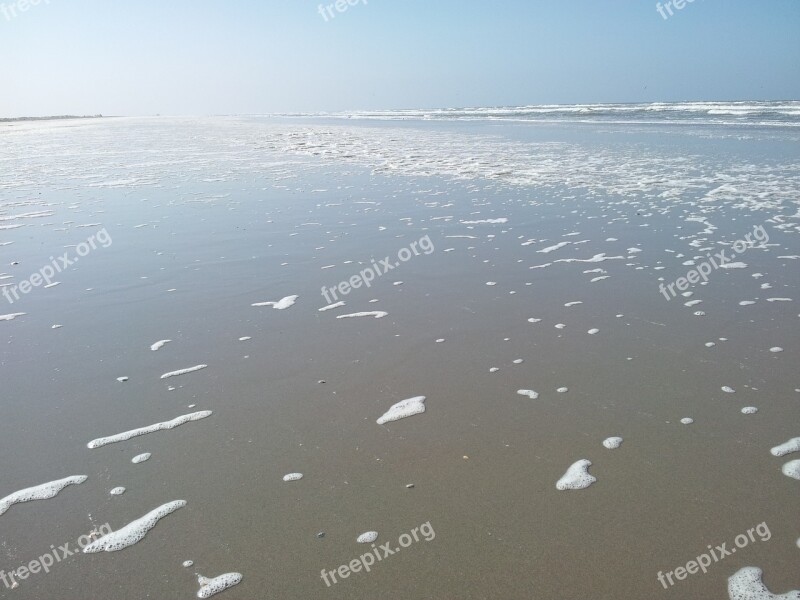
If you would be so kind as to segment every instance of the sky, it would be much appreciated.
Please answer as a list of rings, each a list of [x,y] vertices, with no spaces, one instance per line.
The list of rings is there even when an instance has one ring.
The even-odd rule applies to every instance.
[[[517,105],[700,100],[800,100],[800,0],[694,0],[660,14],[654,0],[354,0],[340,0],[341,13],[330,0],[73,0],[0,0],[0,117],[59,115],[195,115]]]

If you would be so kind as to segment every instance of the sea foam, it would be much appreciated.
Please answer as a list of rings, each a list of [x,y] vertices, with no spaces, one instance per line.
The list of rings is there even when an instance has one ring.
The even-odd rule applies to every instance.
[[[77,476],[73,476],[17,491],[0,500],[0,515],[4,514],[13,504],[37,500],[49,499],[54,497],[67,486],[81,484],[87,480],[88,476],[82,475]]]
[[[730,600],[800,600],[800,591],[791,591],[781,595],[772,594],[762,581],[763,571],[756,567],[744,567],[738,571],[728,579],[728,592]]]
[[[376,422],[380,425],[395,421],[425,412],[426,408],[424,403],[426,396],[417,396],[402,401],[395,404],[382,416]]]
[[[83,550],[84,553],[110,552],[119,551],[137,543],[163,518],[187,504],[186,500],[177,500],[165,504],[151,511],[142,517],[113,532],[108,534],[86,546]]]
[[[170,421],[162,422],[106,437],[98,438],[89,442],[86,446],[91,449],[98,448],[110,444],[125,441],[131,438],[151,433],[156,431],[173,428],[191,421],[196,421],[212,415],[212,411],[201,411],[180,416]]]
[[[556,489],[561,490],[584,489],[596,482],[596,478],[588,472],[588,468],[593,464],[588,459],[582,459],[571,465],[566,472],[556,484]]]
[[[197,598],[209,598],[225,590],[238,584],[242,581],[243,577],[242,573],[230,572],[216,577],[212,579],[207,578],[198,574],[198,583],[201,587],[197,594]]]

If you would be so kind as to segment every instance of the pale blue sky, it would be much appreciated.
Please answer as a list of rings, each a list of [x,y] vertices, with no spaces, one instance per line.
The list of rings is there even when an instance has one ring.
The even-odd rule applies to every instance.
[[[47,0],[13,16],[15,1],[0,0],[0,116],[63,114],[219,114],[422,107],[690,100],[800,99],[800,0],[694,0],[665,20],[650,0],[367,0],[325,19],[318,11],[319,0],[127,0]]]

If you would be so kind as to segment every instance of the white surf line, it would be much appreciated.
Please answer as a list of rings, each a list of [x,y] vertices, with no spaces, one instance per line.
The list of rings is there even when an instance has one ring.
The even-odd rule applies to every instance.
[[[87,480],[88,476],[82,475],[77,476],[73,476],[17,491],[0,500],[0,515],[4,514],[13,504],[37,500],[49,499],[54,497],[67,486],[81,484]]]
[[[362,312],[340,315],[335,318],[340,319],[361,317],[373,317],[379,319],[388,316],[388,312],[380,311],[373,311],[369,312]]]
[[[84,553],[110,552],[119,551],[137,543],[157,524],[159,520],[187,504],[186,500],[177,500],[165,504],[151,511],[142,517],[133,521],[121,528],[100,538],[83,548]]]
[[[166,344],[171,342],[173,340],[165,339],[163,340],[158,341],[150,346],[151,351],[157,351],[166,345]]]
[[[344,306],[345,306],[345,302],[343,301],[338,301],[340,302],[333,303],[318,309],[319,312],[323,312]]]
[[[182,375],[194,372],[207,368],[208,365],[203,364],[201,365],[197,365],[193,367],[188,368],[170,372],[161,375],[160,379],[167,379],[173,377]]]
[[[13,314],[0,315],[0,321],[9,321],[13,320],[18,317],[26,315],[26,313],[11,313]]]
[[[172,429],[188,422],[200,420],[212,415],[212,411],[201,411],[180,416],[170,421],[162,422],[106,437],[100,438],[91,441],[87,444],[87,448],[94,449],[110,444],[125,441],[129,439],[161,430]]]
[[[299,297],[298,295],[293,295],[282,298],[280,301],[270,301],[250,304],[254,307],[263,307],[270,306],[277,310],[284,310],[294,305],[296,301]]]

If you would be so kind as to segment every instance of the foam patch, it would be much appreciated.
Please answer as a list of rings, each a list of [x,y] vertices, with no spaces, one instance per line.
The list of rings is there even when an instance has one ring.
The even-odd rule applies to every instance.
[[[593,464],[588,459],[583,459],[576,462],[570,466],[564,475],[556,484],[557,490],[575,490],[584,489],[596,482],[596,478],[588,472],[588,468]]]
[[[139,436],[148,434],[160,430],[171,429],[191,421],[195,421],[200,420],[212,415],[212,411],[200,411],[193,413],[180,416],[170,421],[157,423],[152,425],[128,431],[118,434],[93,440],[86,444],[88,448],[93,449],[101,447],[109,444],[121,442]]]
[[[382,416],[376,422],[380,425],[395,421],[425,412],[426,408],[424,403],[426,396],[418,396],[401,401],[395,404]]]
[[[151,511],[142,517],[131,522],[120,529],[106,535],[88,545],[83,549],[83,553],[112,552],[121,550],[138,543],[162,518],[187,505],[186,500],[177,500],[165,504]]]
[[[37,500],[49,499],[54,497],[67,486],[81,484],[87,480],[89,476],[82,475],[78,476],[73,476],[17,491],[0,500],[0,515],[4,514],[12,505]]]

